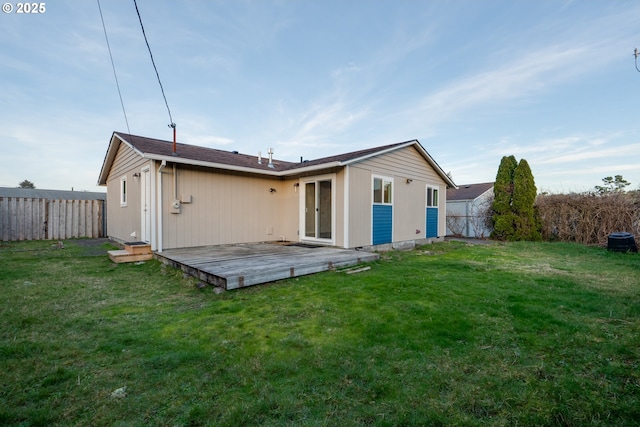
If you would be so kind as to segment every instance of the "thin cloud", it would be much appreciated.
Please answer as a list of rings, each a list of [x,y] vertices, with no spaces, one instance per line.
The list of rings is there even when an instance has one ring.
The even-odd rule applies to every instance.
[[[537,163],[544,164],[571,163],[594,159],[612,158],[611,157],[618,159],[622,157],[626,158],[630,156],[640,156],[640,143],[635,144],[630,144],[622,146],[611,147],[597,150],[591,150],[576,153],[572,153],[542,160]]]
[[[501,67],[464,78],[454,82],[447,87],[435,93],[427,95],[412,109],[404,112],[408,116],[433,126],[471,108],[490,105],[495,105],[500,102],[528,97],[534,93],[544,90],[549,86],[563,81],[576,72],[576,61],[590,51],[590,47],[570,48],[553,47],[527,54],[520,59]]]

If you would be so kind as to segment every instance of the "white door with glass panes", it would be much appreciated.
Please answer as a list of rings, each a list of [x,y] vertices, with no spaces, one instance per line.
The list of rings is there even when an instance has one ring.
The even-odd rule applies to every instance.
[[[333,240],[333,182],[331,178],[325,179],[317,179],[305,181],[303,185],[304,194],[303,199],[304,209],[302,233],[302,238],[309,240]]]
[[[150,168],[145,168],[141,170],[141,206],[142,210],[141,215],[141,235],[140,239],[142,242],[149,243],[151,235],[151,177]]]

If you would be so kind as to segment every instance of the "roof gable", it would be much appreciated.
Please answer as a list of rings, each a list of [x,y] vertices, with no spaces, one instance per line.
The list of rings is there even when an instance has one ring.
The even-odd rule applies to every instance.
[[[193,165],[277,176],[289,176],[304,172],[344,166],[376,156],[409,146],[415,146],[428,163],[433,167],[449,186],[455,187],[454,183],[431,157],[416,139],[409,141],[350,152],[302,162],[290,162],[273,159],[271,166],[266,157],[260,162],[257,156],[180,143],[176,143],[176,153],[173,152],[173,142],[128,134],[114,132],[100,173],[98,184],[105,185],[107,178],[120,144],[125,144],[142,157],[155,160],[187,164]]]

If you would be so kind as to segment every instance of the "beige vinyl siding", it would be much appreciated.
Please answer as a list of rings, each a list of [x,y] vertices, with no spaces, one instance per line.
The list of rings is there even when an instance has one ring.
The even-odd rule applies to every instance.
[[[193,166],[178,165],[176,169],[177,173],[177,195],[180,200],[191,198],[191,203],[181,203],[180,213],[171,213],[171,205],[174,199],[174,181],[172,165],[168,165],[162,175],[163,201],[164,212],[163,219],[163,249],[211,245],[281,240],[297,240],[298,218],[298,194],[293,184],[297,181],[265,178],[219,170],[215,172]],[[269,192],[272,187],[276,192]]]
[[[374,157],[359,163],[357,165],[362,168],[368,169],[379,175],[407,178],[415,180],[421,180],[427,182],[440,183],[444,186],[444,182],[438,174],[426,161],[414,146],[410,146],[384,155]]]
[[[349,195],[350,203],[348,217],[349,215],[349,246],[354,247],[367,246],[371,245],[372,216],[371,211],[372,207],[371,171],[357,166],[350,166],[349,173]]]
[[[446,183],[426,161],[415,147],[412,146],[383,155],[374,157],[350,166],[350,210],[349,214],[350,238],[349,246],[354,247],[370,245],[372,229],[371,217],[372,201],[372,175],[393,177],[393,241],[401,241],[425,238],[426,232],[426,186],[438,187],[439,193],[439,205],[441,209],[438,218],[438,224],[439,236],[444,236],[446,227],[445,209],[446,201]],[[407,179],[412,181],[407,184]]]
[[[407,184],[407,178],[396,176],[394,180],[395,187],[394,212],[394,241],[399,241],[410,240],[418,238],[425,238],[426,234],[426,208],[425,204],[426,190],[425,181],[416,179]]]
[[[125,144],[121,144],[116,155],[107,180],[107,230],[109,237],[124,242],[137,241],[141,234],[141,187],[140,179],[134,179],[133,174],[141,171],[142,167],[151,163]],[[127,187],[127,205],[122,207],[120,203],[121,179],[126,175]],[[132,232],[136,232],[136,237],[131,236]]]

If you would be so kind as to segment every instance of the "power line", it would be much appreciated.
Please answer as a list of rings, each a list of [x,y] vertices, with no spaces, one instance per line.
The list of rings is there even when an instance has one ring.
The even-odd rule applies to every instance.
[[[128,121],[124,104],[119,84],[112,54],[108,38],[105,24],[100,4],[100,0],[97,0],[99,10],[103,28],[107,46],[108,48],[110,58],[115,80],[120,101],[122,107],[123,113],[127,128],[128,133],[131,134]]]
[[[165,94],[155,62],[152,53],[150,46],[148,42],[142,21],[136,0],[134,0],[136,11],[138,16],[142,31],[151,59],[152,64],[156,74],[165,103],[168,113],[170,120],[170,124],[169,126],[175,129],[175,124],[173,121],[167,100]]]

